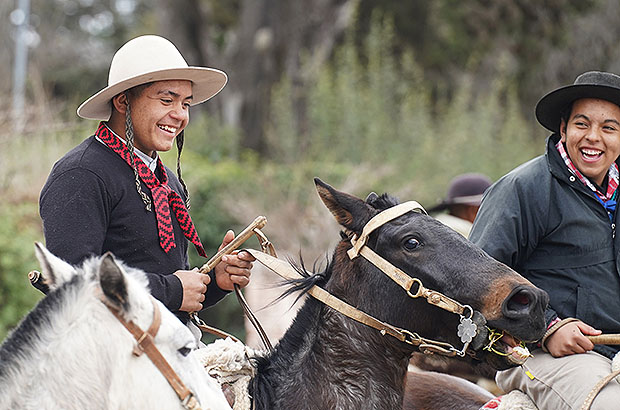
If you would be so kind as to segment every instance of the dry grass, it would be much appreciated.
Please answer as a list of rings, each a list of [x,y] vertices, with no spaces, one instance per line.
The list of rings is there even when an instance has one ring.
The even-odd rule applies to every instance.
[[[2,200],[11,203],[36,202],[40,191],[54,163],[80,140],[86,137],[88,132],[85,127],[92,124],[62,121],[59,114],[61,108],[54,109],[55,105],[51,103],[43,103],[27,107],[21,120],[15,119],[9,108],[1,110],[0,124],[0,193]]]

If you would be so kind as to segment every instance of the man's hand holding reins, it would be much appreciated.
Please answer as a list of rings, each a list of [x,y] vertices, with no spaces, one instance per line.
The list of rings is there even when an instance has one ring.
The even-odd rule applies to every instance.
[[[560,357],[575,354],[584,353],[593,349],[595,345],[585,336],[590,335],[598,335],[602,332],[594,328],[581,321],[575,321],[566,324],[555,331],[546,341],[546,347],[551,355],[555,357]]]
[[[211,279],[210,275],[203,274],[198,271],[198,267],[191,270],[179,270],[174,273],[179,279],[183,288],[183,297],[180,309],[180,311],[191,312],[196,312],[202,310],[206,291]]]
[[[242,288],[249,284],[252,266],[252,262],[256,259],[247,252],[241,251],[236,251],[228,255],[223,256],[220,263],[215,266],[215,275],[217,284],[220,289],[230,291],[234,289],[234,284],[238,285]],[[235,238],[234,232],[230,229],[225,235],[219,249],[223,248]]]

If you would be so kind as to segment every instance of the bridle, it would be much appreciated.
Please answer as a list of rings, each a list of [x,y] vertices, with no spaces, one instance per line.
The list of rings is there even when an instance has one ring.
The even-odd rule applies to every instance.
[[[472,340],[480,333],[479,327],[472,319],[475,311],[468,305],[464,305],[450,298],[439,292],[424,287],[420,279],[413,278],[377,254],[367,246],[368,238],[373,231],[388,222],[411,211],[427,214],[420,204],[414,201],[409,201],[384,210],[369,220],[359,236],[353,235],[350,239],[352,246],[347,253],[351,260],[361,256],[370,262],[406,291],[411,298],[423,297],[429,303],[447,311],[459,315],[460,321],[456,332],[464,346],[459,350],[451,344],[422,337],[414,332],[385,323],[350,305],[316,285],[311,288],[308,293],[328,306],[350,318],[380,331],[382,335],[389,335],[405,343],[416,346],[422,353],[435,353],[451,357],[458,356],[463,357]],[[246,249],[261,263],[285,279],[299,279],[301,275],[288,264],[263,252],[252,249]]]
[[[133,350],[133,356],[139,357],[144,352],[165,378],[178,396],[184,408],[188,410],[201,410],[200,404],[194,395],[175,372],[156,346],[154,340],[161,324],[161,313],[158,306],[153,297],[150,297],[153,308],[153,319],[149,328],[145,332],[132,321],[125,320],[121,315],[118,309],[101,296],[100,299],[110,311],[126,329],[130,332],[137,342]]]
[[[367,246],[368,239],[371,233],[386,223],[411,211],[420,213],[427,214],[423,207],[417,201],[409,201],[384,210],[376,215],[367,222],[359,236],[354,235],[350,240],[353,247],[346,252],[351,260],[362,256],[385,274],[393,281],[406,291],[411,298],[423,297],[428,303],[452,313],[458,314],[460,319],[457,332],[463,345],[460,350],[447,343],[425,339],[425,342],[419,345],[419,350],[425,353],[437,353],[448,356],[458,356],[463,357],[469,345],[478,332],[478,327],[472,320],[474,310],[468,305],[464,305],[450,298],[439,292],[424,287],[420,279],[410,276],[380,256]],[[421,339],[416,333],[408,332]]]

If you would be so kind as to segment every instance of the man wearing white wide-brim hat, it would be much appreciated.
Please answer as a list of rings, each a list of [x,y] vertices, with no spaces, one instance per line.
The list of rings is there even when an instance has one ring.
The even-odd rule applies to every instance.
[[[547,138],[546,153],[518,167],[500,179],[486,192],[469,238],[495,258],[513,268],[549,294],[549,304],[546,310],[547,332],[522,367],[498,372],[496,379],[500,388],[507,390],[518,389],[527,393],[541,409],[579,409],[599,381],[612,373],[611,360],[620,350],[618,345],[593,344],[601,333],[620,334],[620,235],[616,234],[619,219],[617,206],[620,178],[620,76],[608,72],[591,71],[579,75],[573,84],[558,88],[542,97],[536,107],[536,119],[552,134]],[[591,408],[599,410],[620,409],[620,384],[614,380],[605,386],[596,397]]]
[[[215,303],[236,285],[248,285],[253,258],[246,251],[226,256],[208,276],[189,269],[187,250],[190,241],[204,257],[204,250],[188,212],[189,196],[181,176],[180,157],[184,140],[183,132],[189,121],[189,107],[214,97],[225,85],[228,79],[224,72],[211,68],[189,66],[175,46],[163,37],[147,35],[132,39],[120,48],[113,57],[109,71],[108,86],[85,101],[77,110],[79,117],[101,121],[95,133],[69,152],[55,164],[40,195],[40,212],[43,222],[46,245],[51,252],[75,265],[90,255],[99,255],[109,251],[129,265],[147,271],[151,293],[188,324],[189,314]],[[161,162],[157,152],[170,150],[175,142],[177,146],[177,175]],[[234,238],[234,232],[228,231],[224,237],[222,247]]]

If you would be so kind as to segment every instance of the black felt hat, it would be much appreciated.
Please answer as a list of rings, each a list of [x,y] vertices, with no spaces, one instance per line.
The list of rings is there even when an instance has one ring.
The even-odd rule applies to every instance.
[[[561,120],[561,112],[576,100],[584,98],[594,98],[606,100],[620,106],[620,76],[611,73],[596,71],[589,71],[578,76],[573,84],[559,88],[550,92],[540,99],[536,107],[536,117],[540,124],[552,132],[558,132]]]
[[[484,192],[492,185],[492,180],[485,175],[477,173],[468,173],[457,176],[451,180],[446,197],[440,203],[428,210],[429,213],[440,211],[447,208],[452,205],[460,204],[469,205],[480,205]]]

